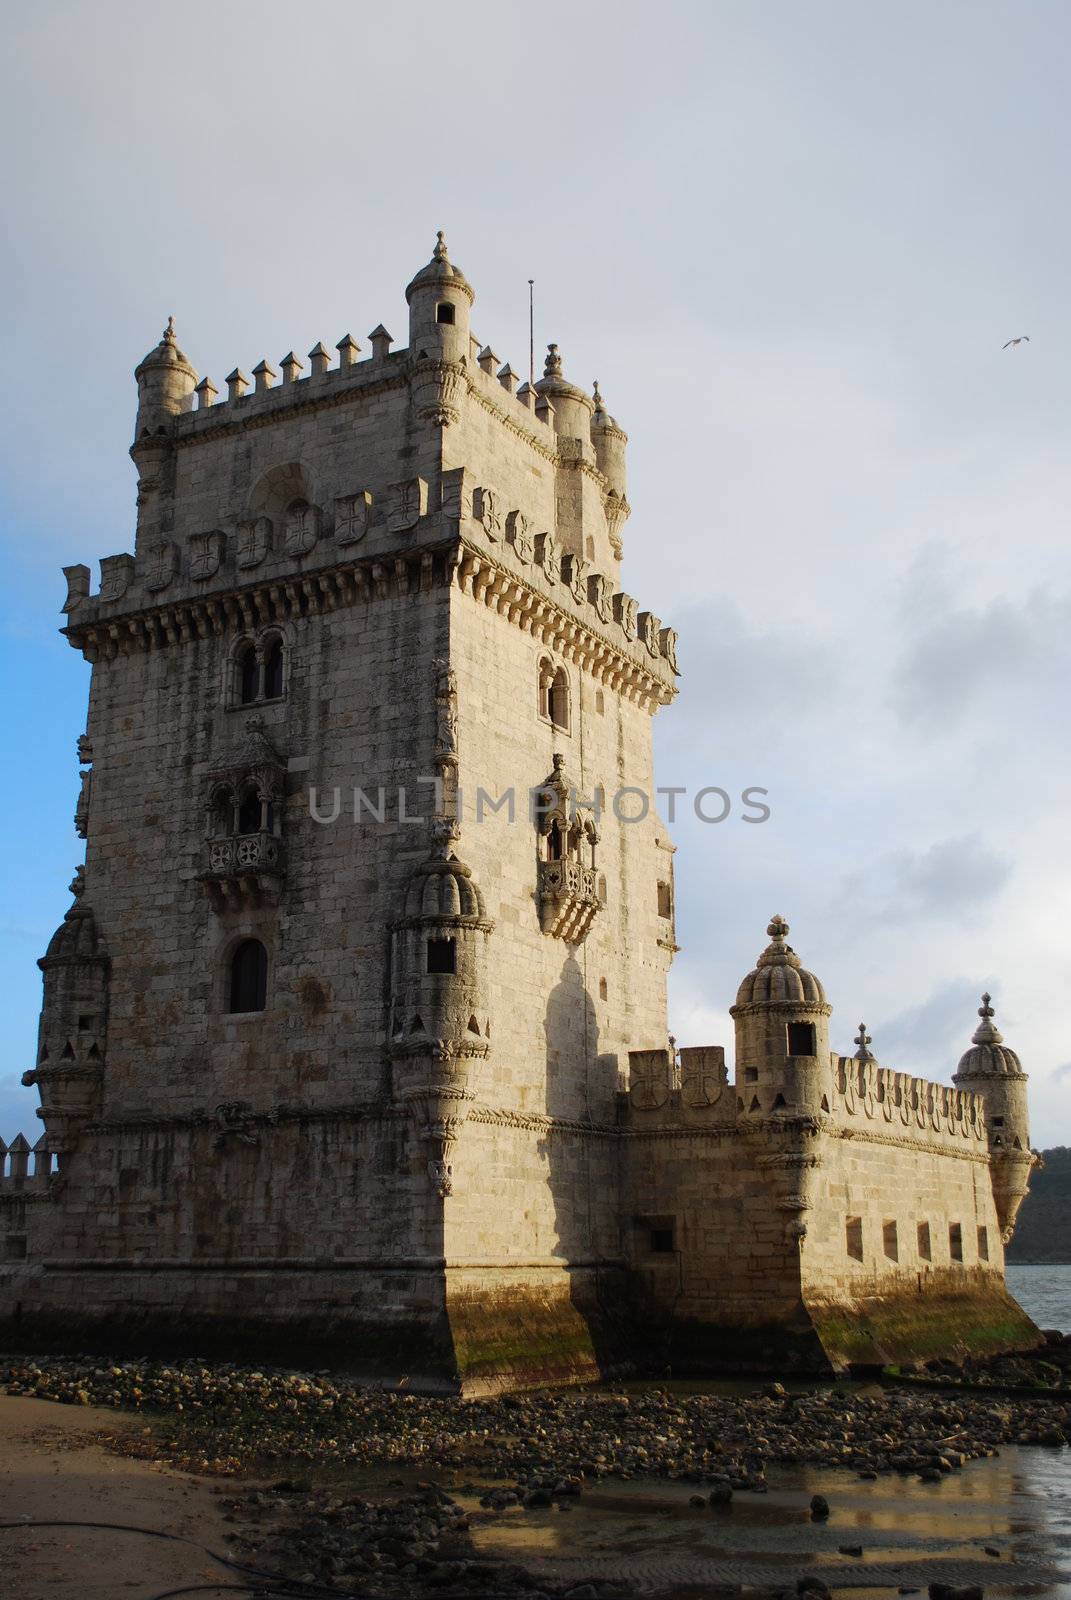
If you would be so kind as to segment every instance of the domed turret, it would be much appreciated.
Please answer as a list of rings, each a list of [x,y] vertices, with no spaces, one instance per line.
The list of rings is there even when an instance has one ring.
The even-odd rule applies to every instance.
[[[1017,1052],[1004,1044],[1003,1037],[993,1020],[995,1014],[991,1004],[991,995],[987,993],[982,996],[982,1005],[977,1012],[981,1020],[972,1037],[971,1047],[961,1056],[955,1077],[956,1081],[999,1075],[1025,1078]]]
[[[828,1091],[830,1066],[828,1020],[831,1010],[819,979],[805,969],[787,940],[788,924],[776,915],[767,928],[771,942],[741,984],[732,1011],[736,1032],[736,1076],[739,1095],[747,1112],[790,1110],[813,1113],[820,1110],[822,1095]]]
[[[71,887],[75,900],[38,963],[44,975],[44,993],[36,1065],[21,1076],[24,1086],[38,1086],[42,1104],[37,1114],[44,1121],[49,1151],[62,1155],[76,1145],[82,1126],[98,1113],[104,1072],[110,962],[93,913],[84,896],[83,868],[79,868]]]
[[[474,1065],[488,1056],[490,1027],[486,966],[486,941],[493,928],[471,870],[452,852],[449,838],[413,873],[405,889],[403,914],[393,928],[390,1039],[394,1096],[416,1116],[421,1140],[430,1147],[429,1170],[442,1198],[450,1192],[450,1152],[476,1092],[470,1081]]]
[[[192,409],[198,374],[177,345],[173,317],[169,317],[168,322],[160,341],[145,357],[137,367],[134,374],[138,385],[138,409],[135,433],[135,442],[164,430],[172,416]]]
[[[606,479],[608,486],[604,502],[609,540],[615,556],[622,556],[621,528],[631,512],[626,495],[626,477],[625,454],[627,436],[615,420],[605,409],[597,380],[593,392],[594,413],[590,425],[590,433],[598,469]]]
[[[410,282],[405,292],[409,310],[409,347],[413,358],[428,357],[453,362],[467,360],[470,343],[469,316],[475,293],[461,270],[450,262],[443,233],[439,231],[431,260]]]
[[[563,375],[561,355],[556,344],[550,344],[545,362],[544,376],[535,383],[536,392],[549,398],[552,406],[555,433],[565,437],[578,438],[585,443],[591,443],[591,421],[595,408],[594,401],[580,388],[568,381]]]
[[[1026,1078],[1017,1053],[1006,1045],[995,1023],[990,993],[985,993],[978,1014],[982,1020],[972,1036],[971,1046],[962,1056],[953,1082],[983,1098],[990,1151],[994,1198],[1004,1241],[1011,1239],[1018,1210],[1027,1191],[1030,1171],[1036,1160],[1030,1150]]]

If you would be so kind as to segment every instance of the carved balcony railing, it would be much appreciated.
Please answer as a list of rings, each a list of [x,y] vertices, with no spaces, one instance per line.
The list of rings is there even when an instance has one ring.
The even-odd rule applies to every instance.
[[[599,896],[595,869],[575,860],[565,859],[539,862],[538,886],[541,926],[544,932],[570,943],[581,942],[602,904]]]
[[[285,873],[285,857],[282,843],[275,834],[265,831],[246,834],[216,836],[206,842],[206,867],[200,876],[215,910],[244,901],[257,903],[277,897],[279,885]]]

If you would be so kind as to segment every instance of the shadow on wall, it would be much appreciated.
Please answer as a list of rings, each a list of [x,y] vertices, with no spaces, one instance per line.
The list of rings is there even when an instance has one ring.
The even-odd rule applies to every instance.
[[[551,1253],[567,1267],[570,1303],[590,1345],[591,1355],[603,1372],[623,1359],[629,1342],[623,1305],[625,1286],[619,1263],[622,1254],[619,1174],[615,1142],[600,1132],[589,1133],[576,1125],[591,1122],[597,1128],[614,1127],[617,1056],[600,1053],[597,1014],[575,946],[567,946],[559,978],[547,1000],[544,1023],[546,1059],[546,1115],[560,1125],[548,1130],[540,1146],[554,1207],[555,1242]]]

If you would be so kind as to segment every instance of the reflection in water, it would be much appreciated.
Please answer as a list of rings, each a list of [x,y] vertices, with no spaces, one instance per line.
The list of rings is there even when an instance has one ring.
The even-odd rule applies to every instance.
[[[511,1554],[547,1577],[629,1577],[638,1592],[681,1591],[702,1583],[786,1583],[804,1571],[819,1572],[841,1597],[895,1595],[902,1585],[925,1591],[930,1581],[984,1585],[987,1596],[1071,1596],[1071,1467],[1066,1450],[1006,1449],[998,1459],[978,1461],[934,1484],[896,1476],[870,1482],[826,1469],[770,1467],[768,1495],[737,1494],[730,1507],[696,1510],[687,1503],[698,1486],[686,1483],[602,1481],[564,1509],[520,1510],[474,1520],[473,1537],[479,1549],[503,1557]],[[808,1504],[813,1493],[825,1494],[833,1511],[828,1523],[812,1522]]]

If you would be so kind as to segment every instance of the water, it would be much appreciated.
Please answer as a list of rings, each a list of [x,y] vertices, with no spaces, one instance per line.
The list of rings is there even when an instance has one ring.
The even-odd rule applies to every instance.
[[[1035,1323],[1042,1329],[1056,1329],[1071,1335],[1071,1264],[1047,1265],[1007,1265],[1006,1276],[1009,1289]]]
[[[556,1507],[482,1516],[473,1504],[473,1541],[483,1553],[521,1561],[539,1576],[565,1583],[590,1578],[627,1578],[636,1595],[698,1597],[718,1583],[791,1587],[806,1571],[821,1576],[841,1600],[890,1600],[902,1591],[925,1593],[930,1582],[983,1585],[986,1597],[1042,1597],[1065,1600],[1071,1595],[1071,1460],[1067,1451],[1005,1448],[997,1459],[979,1460],[933,1484],[894,1476],[867,1483],[842,1472],[803,1466],[770,1468],[768,1495],[737,1493],[730,1507],[694,1509],[687,1504],[695,1485],[658,1480],[599,1483],[563,1511]],[[812,1522],[808,1503],[815,1492],[826,1495],[832,1509],[829,1522]]]

